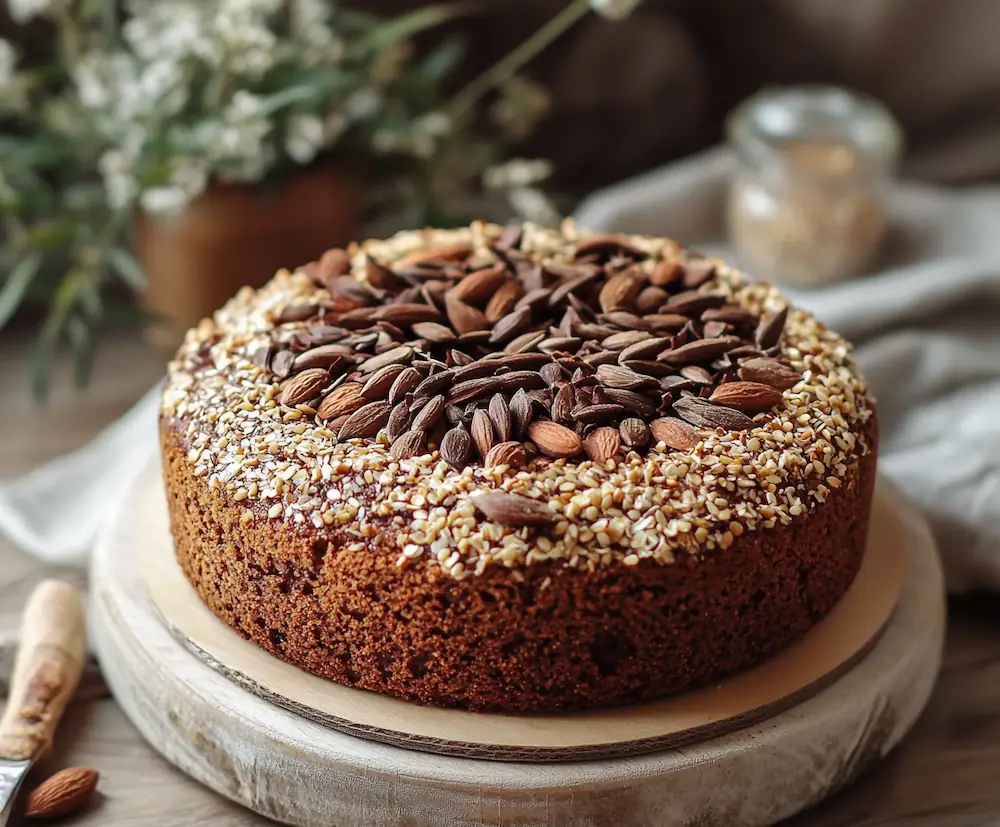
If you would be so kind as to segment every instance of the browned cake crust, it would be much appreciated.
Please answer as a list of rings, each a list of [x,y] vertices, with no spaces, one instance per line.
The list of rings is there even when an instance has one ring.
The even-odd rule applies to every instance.
[[[406,234],[327,255],[338,269],[331,279],[315,267],[278,275],[263,291],[245,291],[188,336],[171,368],[159,425],[171,523],[179,564],[208,607],[240,634],[291,664],[341,683],[432,705],[482,710],[551,711],[608,706],[653,699],[715,680],[758,662],[801,636],[835,605],[854,579],[864,552],[875,477],[877,430],[874,406],[845,342],[766,285],[748,284],[722,262],[689,258],[671,241],[635,237],[612,239],[527,227],[505,252],[500,228],[482,224],[456,231]],[[608,289],[586,276],[557,330],[534,304],[531,319],[502,318],[495,326],[521,325],[494,346],[478,332],[436,344],[444,325],[414,323],[428,316],[459,329],[454,296],[435,298],[395,277],[414,262],[454,281],[493,279],[493,292],[466,288],[461,313],[482,325],[501,269],[507,281],[545,278],[552,288],[602,266]],[[420,368],[423,379],[462,370],[485,357],[496,377],[485,396],[439,383],[431,390],[388,391],[389,381]],[[563,366],[543,377],[488,359],[528,325],[552,338],[512,352]],[[670,325],[683,313],[677,327],[649,336],[648,356],[628,357],[629,322]],[[654,297],[663,310],[642,311],[628,278],[664,285]],[[370,329],[375,293],[405,309]],[[577,407],[557,412],[557,390],[572,385]],[[520,395],[530,424],[510,425]],[[552,270],[524,276],[533,257]],[[398,344],[425,335],[411,352]]]
[[[239,507],[195,478],[175,431],[167,424],[162,431],[171,518],[180,564],[207,606],[242,635],[289,663],[338,682],[433,705],[483,710],[550,711],[622,704],[661,697],[741,670],[792,643],[833,607],[854,579],[864,552],[875,473],[875,454],[866,455],[849,481],[831,494],[825,504],[779,530],[741,535],[723,556],[679,557],[672,566],[646,561],[634,567],[604,567],[592,572],[548,563],[528,567],[523,582],[515,582],[504,569],[492,568],[479,577],[456,581],[423,567],[397,568],[394,553],[376,549],[362,556],[344,551],[345,543],[332,534],[330,551],[310,533],[263,521],[241,524]]]

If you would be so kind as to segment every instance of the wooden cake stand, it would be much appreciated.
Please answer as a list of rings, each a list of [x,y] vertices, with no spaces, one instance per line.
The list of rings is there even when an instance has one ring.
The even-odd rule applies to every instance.
[[[762,665],[717,685],[663,701],[624,709],[557,716],[490,715],[431,709],[335,684],[297,670],[243,640],[205,608],[175,563],[158,466],[142,472],[107,524],[95,550],[92,575],[94,641],[107,681],[120,705],[150,743],[183,771],[225,796],[273,819],[302,827],[450,827],[466,825],[665,827],[672,825],[768,825],[812,805],[839,788],[898,743],[926,704],[940,663],[945,617],[942,573],[927,527],[884,483],[879,483],[868,550],[858,579],[834,611],[797,644]]]

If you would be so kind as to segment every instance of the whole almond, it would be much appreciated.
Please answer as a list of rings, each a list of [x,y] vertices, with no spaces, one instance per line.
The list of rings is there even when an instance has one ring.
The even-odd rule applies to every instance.
[[[513,310],[517,302],[525,293],[524,289],[519,283],[512,281],[505,281],[496,291],[489,300],[484,311],[486,320],[491,324],[495,323],[508,314]]]
[[[404,256],[396,262],[396,267],[408,267],[436,261],[460,261],[469,257],[473,251],[472,246],[466,243],[456,243],[448,245],[443,245],[417,250]]]
[[[643,420],[636,418],[629,418],[622,421],[619,426],[619,430],[622,442],[627,448],[638,447],[642,447],[649,443],[651,436],[651,432],[650,428]]]
[[[441,440],[440,449],[441,457],[453,468],[460,471],[465,468],[471,456],[473,445],[470,435],[463,427],[458,426],[448,431]]]
[[[68,814],[77,810],[88,802],[96,788],[99,778],[98,770],[85,767],[75,767],[62,770],[46,780],[30,793],[26,801],[25,817],[33,819],[52,818]]]
[[[445,307],[449,322],[458,334],[462,334],[489,329],[490,325],[482,311],[448,294],[445,300]]]
[[[405,284],[390,268],[368,255],[365,262],[365,277],[367,282],[374,287],[382,290],[399,291]],[[351,263],[348,258],[348,268]]]
[[[606,426],[597,428],[583,440],[583,447],[589,459],[594,462],[602,465],[621,451],[621,441],[618,429]]]
[[[414,390],[421,383],[421,374],[411,367],[405,369],[396,376],[389,391],[388,400],[391,404],[395,405],[404,398],[406,394]]]
[[[441,419],[446,403],[445,397],[439,394],[431,398],[420,410],[414,418],[411,427],[414,429],[428,431]]]
[[[406,368],[401,364],[390,364],[381,368],[371,375],[363,387],[362,394],[366,400],[375,401],[386,398],[395,380]]]
[[[545,503],[519,495],[496,490],[490,490],[473,495],[469,501],[492,522],[513,527],[536,526],[547,526],[553,524],[557,518],[555,513],[550,510]]]
[[[739,377],[746,381],[756,382],[770,386],[778,390],[785,390],[791,388],[801,380],[801,375],[792,368],[776,360],[762,357],[755,357],[742,362],[739,369]]]
[[[503,284],[506,266],[500,262],[493,266],[473,272],[463,277],[450,291],[451,295],[458,300],[475,305],[481,305],[488,301]]]
[[[406,402],[402,401],[396,404],[392,409],[386,425],[387,436],[390,440],[394,440],[408,430],[412,419],[412,415]]]
[[[617,274],[609,279],[601,289],[598,300],[603,311],[607,313],[615,310],[630,309],[633,305],[635,300],[645,281],[644,275],[639,271],[633,268]]]
[[[511,436],[517,439],[522,437],[533,417],[533,407],[532,402],[525,389],[520,389],[512,396],[509,406],[509,410],[511,417]]]
[[[736,409],[745,413],[757,413],[766,411],[779,404],[782,400],[782,395],[780,391],[768,385],[756,382],[746,381],[735,381],[722,384],[715,388],[710,397],[710,401]]]
[[[470,429],[472,439],[480,456],[485,457],[489,452],[496,442],[496,434],[489,414],[484,409],[477,409],[474,413]]]
[[[351,258],[349,253],[341,248],[333,248],[326,251],[319,260],[317,275],[322,281],[326,282],[348,273],[351,267]]]
[[[524,465],[527,457],[527,453],[522,443],[511,441],[495,444],[486,455],[484,463],[486,469],[504,465],[514,468],[518,468]]]
[[[282,383],[278,398],[279,403],[291,407],[307,401],[317,396],[320,392],[330,381],[328,372],[321,368],[313,368],[294,375]]]
[[[528,435],[542,453],[553,458],[565,458],[574,456],[580,453],[582,449],[582,443],[580,437],[572,430],[554,422],[546,420],[541,420],[531,423],[528,427]]]
[[[682,420],[674,417],[664,417],[653,421],[650,425],[650,429],[655,440],[664,442],[667,446],[676,450],[686,451],[694,447],[699,441],[698,435],[690,425]]]
[[[363,374],[373,374],[388,366],[408,364],[412,359],[415,352],[412,346],[402,345],[390,349],[374,356],[362,363],[358,369]]]
[[[508,404],[505,398],[502,394],[495,394],[490,401],[488,409],[490,417],[496,433],[497,438],[501,443],[510,440],[512,436],[512,423]]]
[[[331,391],[323,400],[318,409],[317,416],[324,421],[328,421],[344,415],[354,413],[365,401],[362,395],[363,386],[356,382],[348,382]]]
[[[389,451],[390,455],[397,460],[408,459],[423,453],[426,442],[426,435],[424,431],[420,430],[409,430],[400,435],[393,441]]]
[[[674,283],[682,279],[685,271],[679,262],[663,260],[657,264],[650,278],[652,284],[659,287],[663,287]]]
[[[375,436],[381,428],[387,424],[391,410],[389,402],[379,401],[369,403],[359,408],[351,414],[340,429],[339,439],[343,440],[355,438],[367,438]]]
[[[703,398],[691,396],[683,396],[673,403],[674,411],[687,422],[699,427],[714,428],[720,427],[726,430],[733,431],[747,430],[753,427],[753,421],[745,414],[732,408],[717,404]]]

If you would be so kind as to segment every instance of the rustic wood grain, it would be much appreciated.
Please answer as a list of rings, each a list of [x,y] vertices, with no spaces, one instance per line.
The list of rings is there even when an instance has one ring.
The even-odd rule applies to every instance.
[[[952,602],[945,665],[930,704],[918,725],[893,755],[828,802],[786,823],[788,827],[986,827],[1000,821],[1000,599],[976,596]],[[75,700],[57,736],[55,754],[34,773],[39,778],[61,766],[92,765],[102,772],[99,797],[90,811],[73,820],[74,827],[182,827],[206,823],[218,827],[247,827],[272,823],[207,790],[180,773],[148,747],[111,699]],[[142,346],[136,337],[119,336],[106,343],[97,359],[94,385],[81,396],[71,389],[67,371],[60,375],[51,404],[40,412],[31,405],[24,365],[26,345],[0,339],[0,376],[5,380],[0,399],[0,477],[18,473],[83,443],[136,400],[163,370],[163,358]],[[9,653],[20,611],[32,586],[50,573],[0,539],[0,695],[12,662]],[[101,693],[92,672],[80,694]]]

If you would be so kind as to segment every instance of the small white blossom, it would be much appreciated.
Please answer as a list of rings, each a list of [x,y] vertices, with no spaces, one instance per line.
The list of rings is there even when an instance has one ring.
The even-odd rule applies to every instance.
[[[507,192],[507,198],[515,212],[522,218],[542,226],[557,227],[563,218],[548,198],[540,190],[532,188],[516,188]]]
[[[310,114],[299,114],[291,117],[288,122],[285,143],[285,148],[289,156],[299,164],[306,164],[313,160],[318,152],[322,148],[326,136],[324,121],[317,116]]]
[[[45,14],[49,9],[52,4],[52,0],[6,0],[11,17],[17,24],[24,24],[36,17]]]
[[[188,197],[180,187],[171,186],[167,187],[156,187],[144,190],[139,201],[143,209],[150,213],[170,215],[179,213],[188,203]]]
[[[483,176],[484,185],[489,189],[496,190],[524,187],[535,185],[547,179],[552,175],[553,169],[552,163],[545,159],[533,159],[513,158],[503,164],[494,166],[487,169]]]
[[[590,0],[590,4],[593,10],[598,14],[608,19],[618,21],[625,19],[629,17],[642,0]]]
[[[382,96],[376,89],[365,87],[351,94],[345,101],[342,108],[344,115],[350,120],[356,122],[366,120],[374,115],[381,109],[383,102]]]
[[[108,150],[99,158],[99,169],[104,183],[109,205],[114,209],[121,209],[126,207],[131,203],[138,193],[138,185],[133,176],[130,164],[124,153],[118,150]]]

